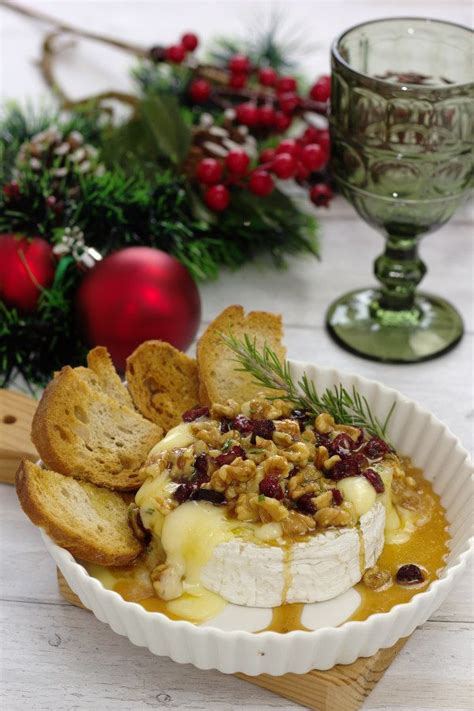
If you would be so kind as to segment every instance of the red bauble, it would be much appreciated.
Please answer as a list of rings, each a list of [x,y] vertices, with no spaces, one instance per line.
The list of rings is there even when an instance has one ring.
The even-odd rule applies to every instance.
[[[147,247],[131,247],[115,252],[107,257],[86,274],[77,292],[76,306],[79,323],[86,340],[90,346],[102,345],[107,347],[117,368],[123,372],[127,356],[142,342],[151,339],[165,340],[181,350],[187,349],[193,340],[200,322],[201,308],[199,292],[187,269],[173,257],[159,250]]]
[[[42,288],[49,288],[52,284],[55,272],[55,260],[51,245],[37,236],[31,239],[8,233],[0,235],[0,298],[7,304],[24,312],[30,312],[35,310]]]

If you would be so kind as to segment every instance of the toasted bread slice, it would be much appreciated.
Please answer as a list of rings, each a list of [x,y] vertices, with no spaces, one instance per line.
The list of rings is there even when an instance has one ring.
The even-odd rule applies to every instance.
[[[127,359],[126,375],[128,387],[136,407],[144,416],[163,427],[166,431],[178,424],[184,412],[199,403],[197,366],[196,361],[165,342],[154,340],[141,344]]]
[[[260,349],[265,343],[273,349],[280,359],[285,359],[286,350],[282,344],[283,333],[281,315],[265,312],[250,312],[246,316],[241,306],[234,305],[227,308],[211,322],[199,341],[197,348],[197,356],[200,385],[200,399],[203,404],[211,404],[232,398],[240,404],[254,397],[259,392],[266,392],[262,386],[254,383],[249,373],[238,372],[234,354],[223,343],[221,334],[231,332],[240,340],[246,335],[255,340]],[[267,391],[273,395],[276,391]]]
[[[118,375],[112,362],[110,355],[105,347],[98,346],[89,352],[87,356],[87,361],[89,369],[95,373],[104,392],[121,404],[129,407],[133,409],[134,407],[131,396]]]
[[[75,557],[107,566],[127,565],[133,562],[142,551],[143,546],[135,537],[128,523],[128,507],[120,494],[49,470],[45,470],[30,461],[23,460],[17,472],[16,479],[16,489],[22,508],[33,523],[43,528],[56,543],[70,551]]]
[[[73,476],[111,489],[124,490],[137,489],[145,478],[140,469],[152,447],[162,438],[162,429],[144,418],[134,410],[119,404],[116,400],[89,385],[83,377],[67,365],[48,385],[44,392],[33,419],[31,437],[42,459],[48,467],[63,474]]]

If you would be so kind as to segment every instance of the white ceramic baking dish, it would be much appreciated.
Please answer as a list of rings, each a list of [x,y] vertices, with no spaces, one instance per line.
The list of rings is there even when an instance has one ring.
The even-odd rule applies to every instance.
[[[321,626],[312,632],[296,631],[285,634],[266,632],[257,634],[248,631],[250,610],[233,606],[227,611],[225,629],[213,625],[197,626],[187,621],[173,621],[161,614],[144,610],[140,605],[124,601],[117,593],[107,590],[78,563],[69,552],[58,546],[42,531],[46,546],[72,589],[99,620],[108,624],[116,633],[127,636],[134,644],[147,647],[154,654],[168,656],[178,663],[191,663],[200,669],[216,669],[225,673],[241,672],[250,675],[266,674],[304,673],[312,669],[325,670],[339,663],[349,664],[359,657],[371,656],[379,649],[392,646],[397,640],[412,633],[415,628],[425,622],[450,592],[472,552],[473,468],[467,452],[448,428],[428,412],[396,391],[376,382],[336,370],[292,361],[292,371],[297,378],[304,370],[317,384],[318,391],[340,383],[350,390],[354,386],[368,401],[378,418],[384,417],[395,400],[396,406],[389,428],[389,436],[399,453],[410,456],[416,466],[422,467],[446,509],[450,527],[451,541],[447,565],[440,578],[407,603],[395,606],[388,613],[374,614],[364,621],[351,621],[335,626]],[[335,606],[340,606],[338,622],[345,618],[352,603],[345,595],[344,599],[333,601],[330,615],[334,619]]]

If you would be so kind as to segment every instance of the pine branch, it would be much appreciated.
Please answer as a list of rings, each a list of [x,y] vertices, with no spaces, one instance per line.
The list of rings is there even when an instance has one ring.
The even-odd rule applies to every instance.
[[[341,384],[326,389],[321,395],[317,392],[315,383],[309,379],[306,373],[295,384],[288,361],[281,362],[275,352],[266,344],[259,350],[255,342],[246,333],[241,341],[230,332],[222,335],[224,342],[234,354],[236,362],[240,365],[236,370],[249,373],[257,384],[278,392],[273,399],[283,399],[294,404],[298,408],[307,413],[309,417],[315,417],[323,413],[329,413],[337,423],[349,425],[364,429],[371,434],[386,440],[387,428],[395,407],[394,401],[384,420],[380,421],[373,413],[367,400],[353,387],[351,393]]]

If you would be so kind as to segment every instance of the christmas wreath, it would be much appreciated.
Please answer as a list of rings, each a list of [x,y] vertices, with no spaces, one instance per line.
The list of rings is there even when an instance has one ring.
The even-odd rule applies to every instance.
[[[0,122],[1,147],[0,246],[0,364],[5,386],[19,371],[30,384],[42,385],[63,362],[78,364],[95,338],[87,329],[83,309],[77,317],[84,272],[94,271],[97,260],[129,247],[152,247],[174,257],[196,280],[213,279],[221,267],[236,268],[262,254],[270,255],[277,267],[285,264],[285,255],[302,252],[318,255],[316,221],[285,188],[297,184],[317,206],[327,206],[332,196],[328,172],[329,134],[324,121],[330,90],[329,77],[321,77],[305,92],[302,81],[283,71],[284,58],[271,38],[241,54],[224,41],[207,64],[197,60],[198,37],[186,32],[174,46],[143,49],[103,37],[140,57],[133,73],[137,88],[135,95],[111,93],[72,102],[56,82],[54,72],[59,30],[45,38],[41,69],[60,100],[56,110],[38,112],[13,105],[5,107]],[[128,110],[119,120],[111,110],[109,100],[120,101]]]

